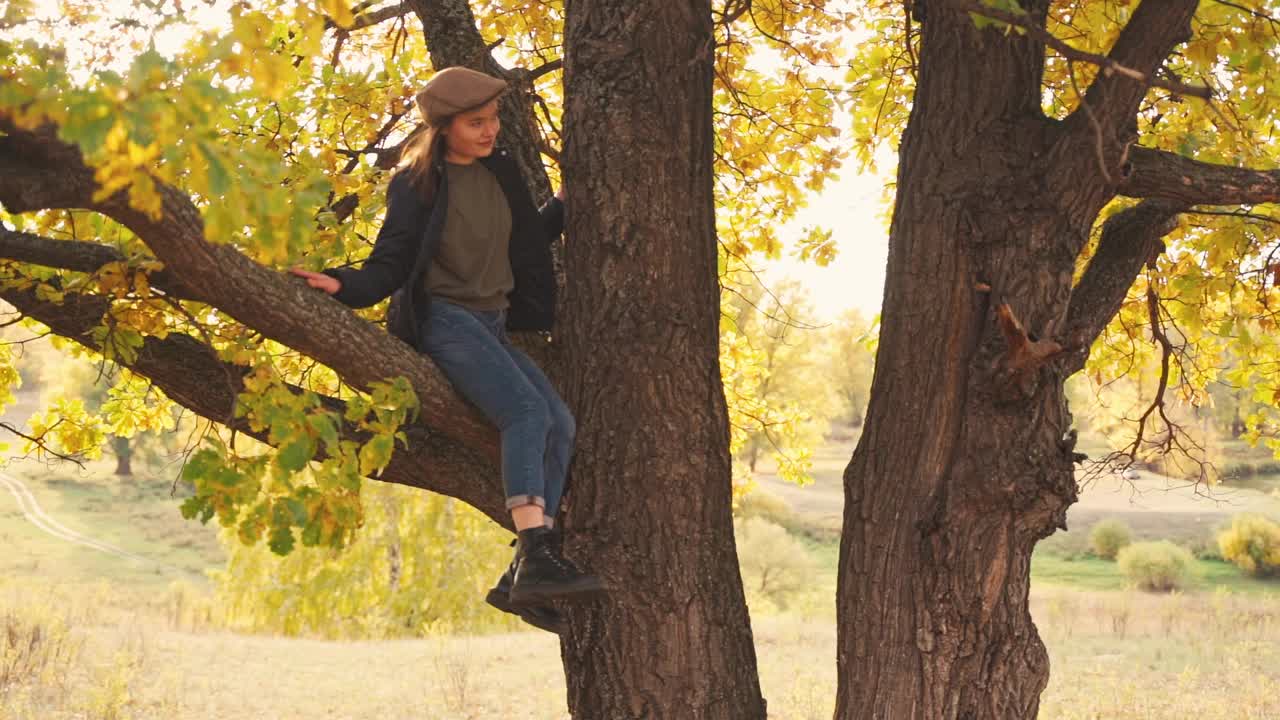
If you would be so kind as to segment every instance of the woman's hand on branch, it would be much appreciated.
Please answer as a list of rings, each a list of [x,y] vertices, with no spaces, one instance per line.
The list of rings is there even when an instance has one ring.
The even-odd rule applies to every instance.
[[[337,293],[341,288],[341,281],[331,276],[321,273],[306,270],[295,266],[290,268],[289,272],[295,275],[305,278],[310,287],[319,289],[324,291],[330,295]]]

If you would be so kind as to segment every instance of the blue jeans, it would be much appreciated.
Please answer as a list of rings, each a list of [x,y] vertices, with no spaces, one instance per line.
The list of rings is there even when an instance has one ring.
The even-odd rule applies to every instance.
[[[462,396],[478,408],[500,431],[502,475],[506,491],[508,509],[529,504],[541,505],[547,518],[554,518],[562,496],[575,436],[575,418],[545,375],[525,353],[510,344],[505,329],[505,311],[477,311],[437,298],[431,298],[429,317],[424,322],[419,351],[428,355]]]

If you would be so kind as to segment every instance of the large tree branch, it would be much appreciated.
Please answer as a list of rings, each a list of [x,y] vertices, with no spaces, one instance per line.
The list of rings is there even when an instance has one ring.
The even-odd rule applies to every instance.
[[[1080,105],[1063,123],[1063,142],[1061,149],[1065,159],[1064,176],[1074,182],[1083,177],[1097,177],[1099,190],[1123,179],[1127,152],[1137,138],[1135,116],[1156,74],[1174,47],[1191,37],[1190,23],[1199,0],[1144,0],[1124,28],[1108,56],[1109,65],[1104,65],[1080,101]],[[1100,195],[1099,206],[1106,200]]]
[[[1280,170],[1258,170],[1201,162],[1170,152],[1133,146],[1129,154],[1130,169],[1125,180],[1118,189],[1119,194],[1131,197],[1152,198],[1163,198],[1187,204],[1218,205],[1247,205],[1280,201]]]
[[[349,385],[366,390],[374,382],[397,376],[407,377],[420,400],[424,422],[487,457],[497,459],[497,432],[474,408],[462,401],[437,369],[411,348],[347,310],[336,301],[279,272],[260,265],[230,246],[206,242],[200,214],[188,197],[172,187],[157,183],[162,200],[163,217],[156,222],[129,206],[123,192],[99,202],[93,202],[93,172],[83,164],[77,150],[57,141],[50,129],[37,134],[21,131],[0,117],[0,129],[10,134],[0,139],[0,203],[14,213],[39,209],[78,208],[101,212],[133,231],[196,297],[272,339],[316,359],[336,371]],[[52,164],[40,168],[41,159]]]
[[[1075,349],[1067,365],[1069,373],[1074,373],[1083,367],[1091,345],[1118,311],[1142,268],[1163,250],[1161,238],[1176,227],[1176,216],[1189,206],[1175,201],[1160,199],[1145,201],[1112,215],[1104,224],[1099,244],[1084,273],[1072,292],[1065,325],[1071,346]]]
[[[1190,22],[1198,5],[1198,0],[1144,0],[1124,28],[1107,57],[1115,66],[1130,69],[1134,73],[1118,72],[1105,65],[1086,93],[1081,106],[1067,122],[1089,125],[1079,116],[1090,110],[1106,132],[1113,132],[1131,123],[1150,84],[1149,79],[1153,78],[1175,46],[1191,38]]]
[[[71,240],[58,240],[23,232],[13,231],[0,224],[0,258],[49,267],[91,274],[109,263],[126,261],[124,254],[110,246],[94,243]]]
[[[0,202],[9,212],[18,213],[53,208],[73,206],[88,191],[91,195],[92,173],[88,173],[87,184],[83,173],[73,174],[65,172],[64,168],[84,168],[79,149],[57,141],[52,126],[32,132],[19,132],[10,119],[0,116]]]
[[[135,360],[124,364],[130,370],[153,381],[170,399],[199,415],[267,443],[266,433],[253,430],[244,418],[236,418],[232,412],[238,394],[242,391],[246,368],[221,360],[210,346],[182,333],[171,333],[164,338],[147,337]],[[378,480],[422,488],[454,497],[473,505],[501,524],[510,523],[503,502],[498,473],[490,458],[418,423],[406,426],[407,448],[398,448]],[[0,288],[0,298],[14,306],[19,312],[48,326],[54,333],[101,353],[102,348],[92,335],[111,303],[103,296],[69,293],[60,304],[39,299],[33,289],[21,290]],[[366,434],[347,422],[341,430],[343,437],[362,440]],[[326,408],[341,414],[346,406],[340,399],[322,397]]]
[[[0,258],[41,266],[87,273],[92,273],[111,263],[128,261],[124,254],[111,246],[83,241],[59,240],[11,230],[0,225]],[[148,279],[150,285],[177,299],[198,299],[173,273],[163,270],[149,274]]]
[[[959,4],[973,14],[1000,21],[1023,29],[1030,36],[1068,60],[1087,63],[1098,66],[1102,74],[1126,77],[1150,87],[1161,87],[1177,94],[1208,99],[1212,99],[1212,91],[1209,87],[1186,84],[1172,79],[1158,77],[1149,72],[1143,72],[1117,60],[1115,55],[1105,56],[1081,50],[1056,37],[1041,24],[1034,23],[1027,14],[1020,14],[986,5],[978,0],[965,0]]]

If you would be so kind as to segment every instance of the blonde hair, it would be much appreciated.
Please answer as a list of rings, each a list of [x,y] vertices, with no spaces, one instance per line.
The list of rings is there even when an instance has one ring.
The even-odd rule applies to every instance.
[[[435,124],[425,125],[414,131],[406,141],[401,151],[399,161],[394,174],[407,173],[410,183],[420,191],[425,201],[429,204],[433,201],[439,183],[438,160],[443,156],[444,135],[443,130],[453,121],[453,115],[439,119]]]

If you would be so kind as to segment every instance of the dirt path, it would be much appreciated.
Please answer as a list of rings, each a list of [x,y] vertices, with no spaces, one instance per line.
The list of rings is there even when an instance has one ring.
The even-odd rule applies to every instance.
[[[0,472],[0,486],[4,486],[12,494],[25,518],[45,533],[68,542],[91,548],[114,556],[145,564],[159,564],[152,560],[128,551],[106,542],[94,539],[67,527],[44,511],[40,506],[30,490],[22,480]]]

